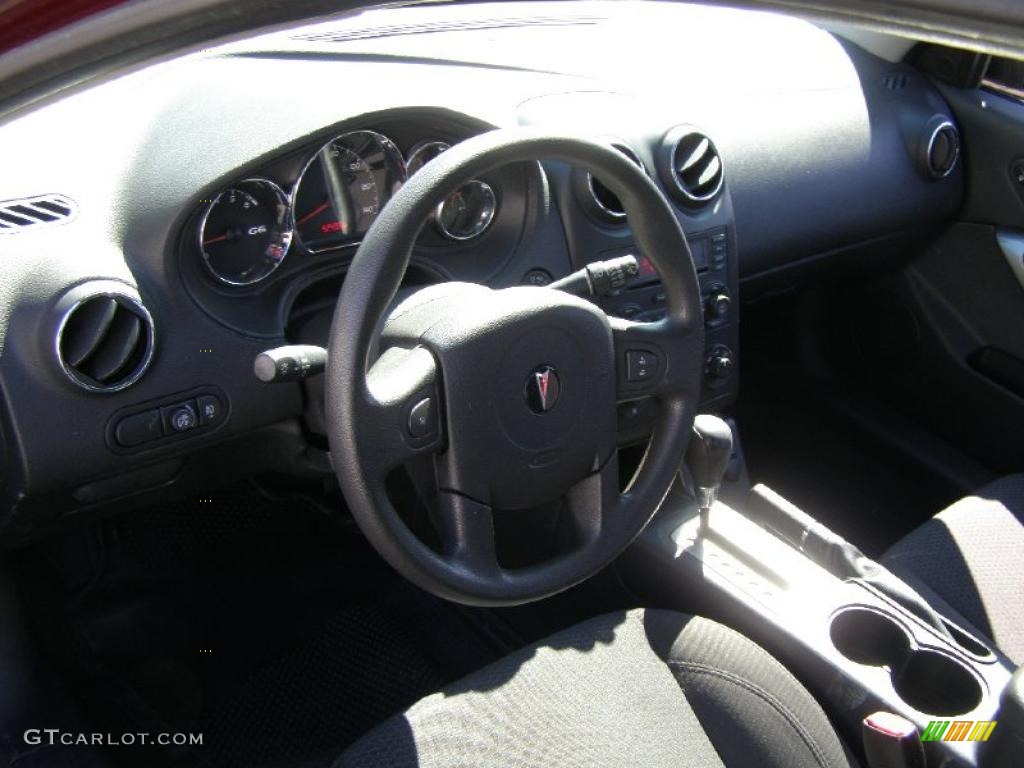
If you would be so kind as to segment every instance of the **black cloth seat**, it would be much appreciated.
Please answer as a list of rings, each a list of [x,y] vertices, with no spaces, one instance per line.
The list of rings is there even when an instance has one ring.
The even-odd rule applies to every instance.
[[[988,638],[1016,664],[1024,663],[1024,481],[1024,475],[1016,474],[997,480],[952,505],[896,543],[882,557],[883,564],[914,586],[942,612]]]
[[[597,617],[514,654],[413,705],[407,712],[389,719],[358,741],[335,762],[335,767],[428,766],[573,768],[587,766],[606,768],[729,768],[755,765],[759,768],[829,768],[855,765],[817,702],[779,662],[750,640],[715,622],[670,611],[640,610]]]

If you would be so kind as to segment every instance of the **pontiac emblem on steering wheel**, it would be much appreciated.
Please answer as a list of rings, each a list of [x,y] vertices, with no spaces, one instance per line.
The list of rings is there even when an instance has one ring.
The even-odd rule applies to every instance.
[[[551,410],[557,402],[560,392],[560,380],[554,368],[549,365],[541,365],[534,369],[527,378],[525,389],[525,398],[528,405],[535,414],[542,414]]]

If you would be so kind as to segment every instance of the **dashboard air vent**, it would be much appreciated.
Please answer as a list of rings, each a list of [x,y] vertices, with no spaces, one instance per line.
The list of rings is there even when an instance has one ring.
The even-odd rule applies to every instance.
[[[626,212],[621,202],[615,194],[598,179],[588,172],[586,176],[587,191],[600,216],[611,221],[623,221],[626,217]],[[646,172],[645,166],[637,154],[631,147],[620,141],[613,141],[612,146]]]
[[[53,224],[66,222],[73,217],[77,209],[75,204],[71,199],[59,194],[48,194],[0,202],[0,234],[9,234]]]
[[[701,131],[688,126],[679,126],[668,132],[662,142],[661,160],[659,170],[666,185],[685,206],[692,208],[701,208],[711,202],[721,191],[724,181],[724,171],[721,156],[711,139]]]
[[[955,167],[960,153],[960,137],[958,131],[951,121],[943,117],[937,117],[930,122],[926,135],[927,139],[923,158],[926,171],[932,179],[942,179],[949,175]]]
[[[152,318],[140,301],[126,292],[104,291],[97,293],[91,292],[73,303],[63,316],[57,334],[57,353],[62,369],[74,383],[88,390],[96,392],[114,392],[128,387],[142,377],[153,356],[154,338]]]

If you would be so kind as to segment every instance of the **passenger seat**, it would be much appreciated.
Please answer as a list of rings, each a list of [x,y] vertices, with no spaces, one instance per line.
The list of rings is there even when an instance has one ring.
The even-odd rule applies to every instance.
[[[940,611],[955,621],[965,621],[988,639],[1016,664],[1024,663],[1024,473],[999,479],[947,508],[900,540],[883,555],[882,562],[891,570],[917,588]]]

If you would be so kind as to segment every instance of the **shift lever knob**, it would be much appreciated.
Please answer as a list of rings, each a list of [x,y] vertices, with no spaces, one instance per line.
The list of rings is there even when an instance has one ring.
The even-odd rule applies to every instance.
[[[697,499],[701,508],[702,516],[706,520],[706,513],[714,503],[732,452],[733,438],[731,427],[721,418],[708,414],[698,414],[695,419],[686,457],[686,461],[696,486]]]

